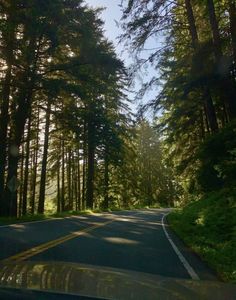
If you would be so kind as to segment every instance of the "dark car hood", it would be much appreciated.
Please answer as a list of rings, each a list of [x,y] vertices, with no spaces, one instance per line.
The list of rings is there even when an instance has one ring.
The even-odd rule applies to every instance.
[[[111,299],[143,299],[141,300],[150,299],[212,299],[217,300],[228,299],[226,300],[236,299],[236,286],[232,284],[224,284],[219,282],[183,280],[163,277],[149,274],[96,266],[59,262],[23,262],[21,263],[0,265],[0,287],[44,291],[94,297],[94,298]]]

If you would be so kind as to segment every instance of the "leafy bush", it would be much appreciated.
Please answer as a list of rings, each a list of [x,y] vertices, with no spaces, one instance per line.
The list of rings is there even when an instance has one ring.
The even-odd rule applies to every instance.
[[[207,197],[195,202],[191,203],[182,209],[171,213],[168,217],[171,226],[181,238],[205,260],[220,274],[223,279],[236,282],[236,189],[225,189],[218,192],[212,193]]]
[[[222,187],[231,186],[235,185],[236,179],[236,123],[234,122],[227,126],[219,132],[211,136],[203,143],[198,152],[197,158],[201,161],[199,170],[198,168],[197,177],[198,183],[201,187],[203,191],[207,192],[221,189]]]

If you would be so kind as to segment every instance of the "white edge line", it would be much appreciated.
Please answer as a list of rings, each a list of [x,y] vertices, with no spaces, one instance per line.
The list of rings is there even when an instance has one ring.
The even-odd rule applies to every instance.
[[[193,280],[200,280],[199,276],[197,274],[191,266],[186,259],[179,250],[171,238],[166,229],[164,222],[164,220],[167,214],[163,214],[162,221],[162,227],[167,238],[175,252],[182,263],[190,276]]]

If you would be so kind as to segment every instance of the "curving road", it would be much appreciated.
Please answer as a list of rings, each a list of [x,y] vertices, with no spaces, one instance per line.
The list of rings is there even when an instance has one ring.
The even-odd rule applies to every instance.
[[[165,222],[164,214],[168,213],[168,209],[148,209],[150,210],[132,211],[125,211],[113,213],[107,213],[73,217],[5,226],[0,226],[0,243],[1,247],[0,256],[1,261],[19,262],[24,260],[33,261],[62,261],[117,268],[142,272],[177,278],[187,278],[209,280],[215,280],[217,279],[213,272],[176,237]]]

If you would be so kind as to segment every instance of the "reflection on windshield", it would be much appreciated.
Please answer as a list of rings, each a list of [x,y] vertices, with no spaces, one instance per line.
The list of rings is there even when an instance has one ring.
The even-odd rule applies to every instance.
[[[108,299],[205,299],[209,299],[210,294],[213,299],[222,299],[224,294],[224,299],[232,299],[236,292],[236,287],[227,285],[222,285],[217,282],[210,282],[184,281],[168,279],[153,275],[149,275],[144,273],[130,272],[122,270],[67,263],[36,263],[31,262],[27,263],[22,263],[15,265],[5,265],[0,268],[0,286],[6,287],[35,290],[60,292],[95,297],[102,297]]]

